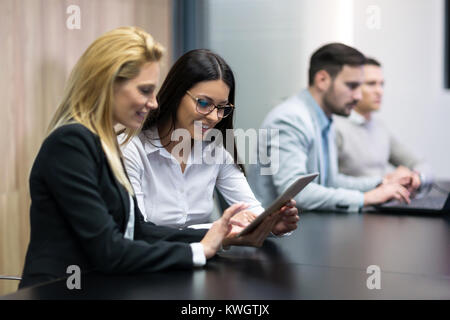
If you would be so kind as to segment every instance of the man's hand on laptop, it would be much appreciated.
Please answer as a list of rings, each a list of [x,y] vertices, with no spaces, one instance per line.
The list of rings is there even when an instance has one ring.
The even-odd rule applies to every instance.
[[[406,188],[407,188],[409,192],[414,192],[419,189],[420,185],[421,185],[420,176],[418,172],[413,171],[408,168],[404,166],[398,166],[395,171],[386,175],[383,180],[382,184],[387,184],[396,183],[400,184]]]
[[[380,204],[392,199],[396,199],[402,202],[410,203],[410,193],[408,189],[398,183],[388,183],[386,184],[384,183],[372,190],[364,193],[364,206]]]

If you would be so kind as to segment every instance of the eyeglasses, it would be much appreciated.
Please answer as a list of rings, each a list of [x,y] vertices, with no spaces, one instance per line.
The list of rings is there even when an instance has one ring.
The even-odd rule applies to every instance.
[[[233,104],[223,105],[216,105],[211,101],[209,99],[203,98],[199,98],[194,96],[187,90],[186,92],[192,99],[196,101],[196,111],[201,114],[206,115],[207,115],[214,111],[214,109],[217,109],[217,115],[220,119],[224,118],[228,116],[233,112],[234,106]]]

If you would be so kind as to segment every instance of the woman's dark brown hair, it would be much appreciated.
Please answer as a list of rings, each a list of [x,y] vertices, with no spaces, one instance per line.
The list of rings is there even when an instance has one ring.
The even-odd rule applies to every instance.
[[[142,130],[150,129],[158,124],[172,122],[172,128],[175,128],[175,124],[176,116],[180,103],[186,92],[200,82],[215,80],[222,80],[229,88],[229,92],[228,103],[235,105],[235,79],[232,70],[223,58],[209,50],[203,49],[196,49],[186,53],[178,59],[170,70],[157,95],[157,99],[159,107],[158,110],[149,116],[143,125]],[[233,124],[234,110],[230,115],[220,121],[215,128],[221,131],[223,139],[224,146],[233,156],[235,164],[244,172],[244,167],[238,163],[238,158],[235,143],[231,146],[227,146],[226,135],[228,129],[233,129]],[[228,130],[229,134],[233,130]],[[228,149],[233,148],[233,150]]]

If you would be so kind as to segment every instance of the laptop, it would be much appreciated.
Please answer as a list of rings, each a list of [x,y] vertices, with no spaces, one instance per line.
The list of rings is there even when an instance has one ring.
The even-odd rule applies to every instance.
[[[379,211],[403,213],[432,213],[436,214],[443,213],[450,213],[450,181],[441,181],[439,182],[433,182],[429,188],[429,192],[418,193],[416,197],[412,198],[409,204],[396,200],[392,200],[379,205],[373,206]]]

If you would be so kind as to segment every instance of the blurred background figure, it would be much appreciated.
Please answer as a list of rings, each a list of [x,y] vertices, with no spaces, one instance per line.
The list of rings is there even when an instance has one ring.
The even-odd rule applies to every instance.
[[[299,207],[306,210],[360,211],[363,207],[382,203],[394,198],[409,203],[410,192],[416,189],[411,184],[412,178],[407,172],[399,173],[390,177],[351,177],[338,172],[333,115],[349,116],[352,110],[362,98],[361,86],[364,80],[363,69],[366,58],[361,52],[354,48],[341,43],[330,43],[319,48],[312,55],[310,61],[308,87],[277,106],[267,115],[262,125],[262,129],[273,129],[278,130],[277,138],[259,144],[257,155],[262,149],[264,154],[279,154],[279,158],[267,164],[260,161],[254,165],[249,166],[248,175],[249,182],[256,196],[264,205],[275,199],[279,195],[294,181],[302,175],[319,172],[320,176],[303,190],[295,199]],[[269,170],[270,174],[262,174],[261,168]]]
[[[364,66],[364,81],[361,87],[362,91],[362,98],[348,117],[335,116],[336,132],[336,140],[338,152],[338,158],[339,172],[352,176],[377,176],[382,177],[388,174],[389,176],[409,174],[412,176],[412,184],[416,189],[422,184],[425,188],[431,180],[431,170],[424,160],[415,155],[394,137],[383,121],[373,114],[380,109],[383,98],[385,81],[381,64],[373,58],[368,58]]]

